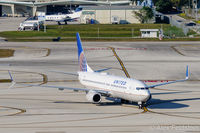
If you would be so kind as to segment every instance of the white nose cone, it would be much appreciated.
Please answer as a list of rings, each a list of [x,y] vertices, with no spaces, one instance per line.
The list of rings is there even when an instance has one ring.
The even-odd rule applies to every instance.
[[[151,95],[149,90],[144,90],[143,93],[144,99],[142,100],[146,101],[149,100],[149,99]]]

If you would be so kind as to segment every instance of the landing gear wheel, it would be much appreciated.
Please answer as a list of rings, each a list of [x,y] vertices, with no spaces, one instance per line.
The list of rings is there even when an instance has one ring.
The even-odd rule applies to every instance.
[[[145,106],[145,102],[138,102],[138,107],[139,109],[143,109]]]
[[[143,109],[143,108],[142,104],[138,105],[139,107],[138,106],[139,109]]]

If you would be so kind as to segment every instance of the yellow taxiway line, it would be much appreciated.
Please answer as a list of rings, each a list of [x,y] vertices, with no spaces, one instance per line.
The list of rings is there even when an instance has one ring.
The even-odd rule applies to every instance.
[[[115,50],[115,48],[111,47],[109,47],[112,51],[114,55],[117,59],[121,66],[121,67],[125,74],[127,78],[130,78],[130,76],[125,67],[123,63],[117,54]]]

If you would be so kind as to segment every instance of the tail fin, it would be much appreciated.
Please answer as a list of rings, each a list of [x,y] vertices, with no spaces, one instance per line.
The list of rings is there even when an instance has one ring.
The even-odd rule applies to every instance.
[[[79,7],[75,9],[75,13],[76,12],[82,11],[82,7]]]
[[[88,72],[86,71],[90,72],[93,72],[93,70],[88,66],[86,58],[84,54],[83,48],[82,47],[81,40],[79,34],[80,33],[76,33],[77,44],[78,50],[78,59],[80,70],[81,71]]]

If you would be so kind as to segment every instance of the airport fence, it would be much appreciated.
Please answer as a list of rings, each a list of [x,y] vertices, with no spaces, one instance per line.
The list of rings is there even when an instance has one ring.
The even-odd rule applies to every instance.
[[[14,31],[0,32],[0,36],[1,36],[8,39],[36,39],[43,40],[48,39],[61,40],[61,42],[64,38],[67,39],[71,39],[75,38],[75,33],[79,32],[81,36],[81,38],[93,39],[108,39],[112,40],[131,38],[129,39],[136,38],[141,38],[141,34],[140,29],[163,29],[163,32],[165,36],[169,36],[170,38],[175,37],[184,37],[184,35],[181,29],[174,26],[172,26],[168,24],[137,24],[117,25],[102,25],[94,24],[96,25],[91,25],[87,24],[89,25],[48,25],[47,27],[47,31],[45,32],[41,31],[43,30],[37,31]],[[58,39],[58,37],[60,38],[62,39]]]
[[[183,24],[181,20],[174,19],[171,15],[170,17],[170,24],[173,26],[175,26],[181,29],[182,29],[183,32],[186,37],[189,31],[189,28],[186,26],[185,26],[184,22]]]
[[[115,38],[119,37],[130,38],[141,38],[141,33],[140,29],[163,29],[164,35],[166,35],[172,37],[172,36],[179,37],[183,37],[184,35],[181,29],[174,26],[172,26],[168,24],[132,24],[128,25],[81,25],[77,27],[76,27],[69,25],[68,27],[64,26],[60,26],[60,28],[56,27],[57,28],[59,29],[58,34],[60,34],[60,36],[70,37],[74,37],[74,35],[77,31],[78,32],[80,33],[82,37],[86,37],[107,38]],[[47,32],[51,32],[53,30],[50,28],[56,28],[50,26]]]

